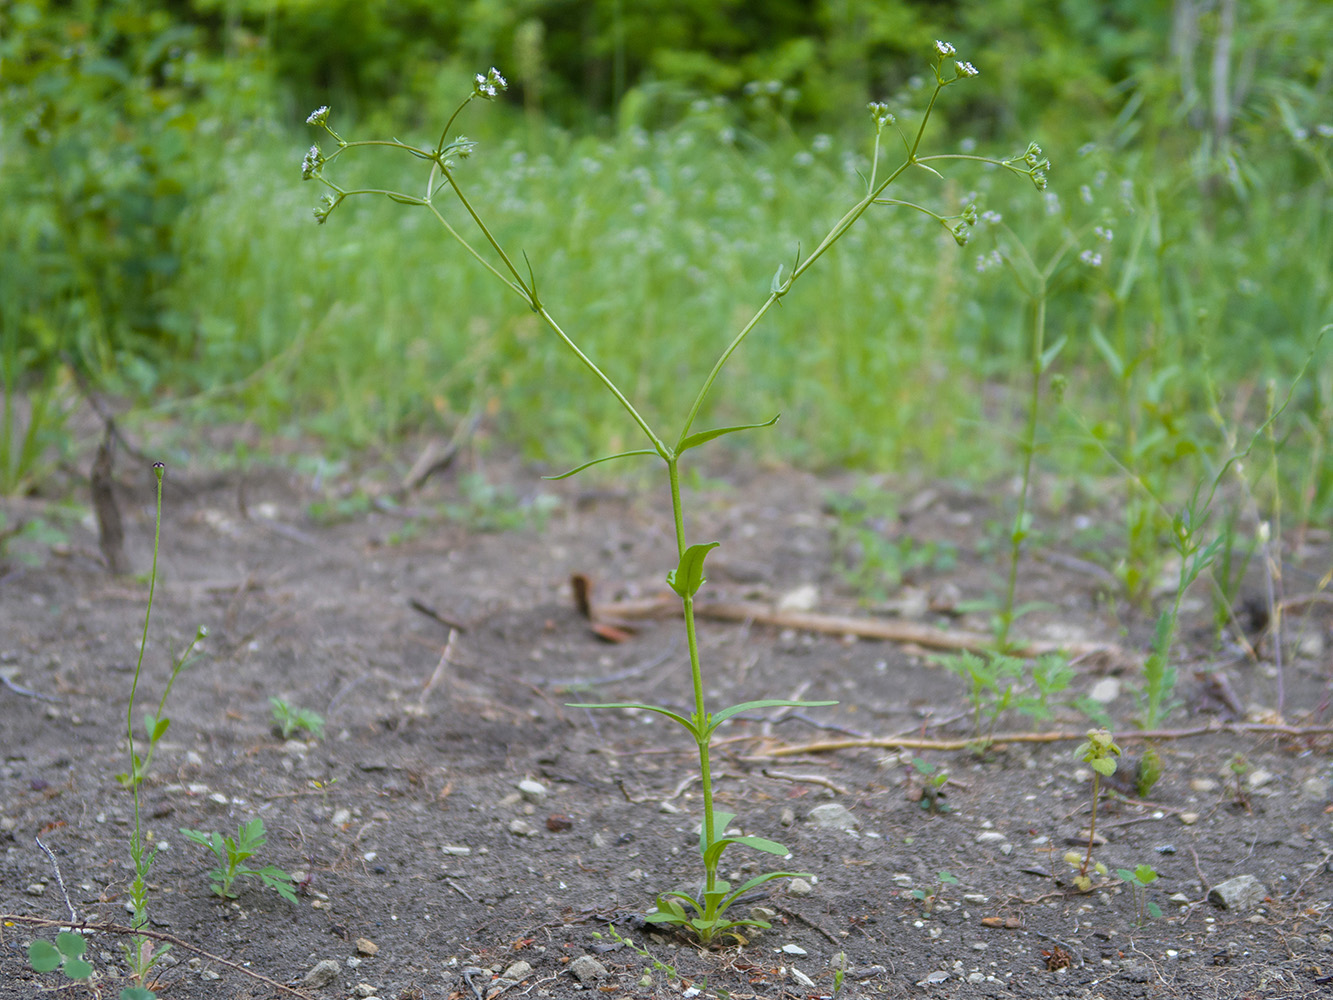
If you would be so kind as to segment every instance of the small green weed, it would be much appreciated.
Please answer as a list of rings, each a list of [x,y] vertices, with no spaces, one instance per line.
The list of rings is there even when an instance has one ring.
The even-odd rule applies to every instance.
[[[1133,870],[1117,869],[1116,873],[1120,879],[1131,887],[1135,903],[1136,913],[1136,922],[1141,926],[1149,917],[1159,920],[1162,916],[1162,911],[1156,903],[1145,898],[1145,891],[1149,885],[1158,879],[1157,872],[1147,864],[1140,864]]]
[[[236,879],[244,877],[258,878],[263,885],[273,889],[289,902],[296,903],[297,898],[292,887],[293,879],[288,873],[272,865],[255,868],[245,863],[266,843],[266,835],[262,818],[257,817],[247,823],[240,824],[236,838],[227,837],[217,832],[205,832],[181,827],[180,832],[189,839],[211,851],[219,865],[208,873],[212,883],[211,888],[214,894],[224,899],[238,898],[233,888]]]
[[[670,980],[677,979],[679,974],[675,967],[663,962],[651,953],[647,948],[620,934],[613,925],[608,924],[607,932],[609,937],[628,948],[651,963],[653,969],[663,973]],[[651,975],[646,973],[645,977],[649,982],[640,981],[640,986],[646,988],[651,986]],[[599,940],[604,936],[599,932],[593,932],[592,937]]]
[[[1092,886],[1087,872],[1091,869],[1104,876],[1108,870],[1100,862],[1093,866],[1092,855],[1096,835],[1095,828],[1100,792],[1101,779],[1113,775],[1117,768],[1117,759],[1121,754],[1121,748],[1114,743],[1111,733],[1105,729],[1089,730],[1087,740],[1074,751],[1080,759],[1089,764],[1093,771],[1092,779],[1091,812],[1087,850],[1080,863],[1077,852],[1066,853],[1065,859],[1078,868],[1079,874],[1074,881],[1085,892]]]
[[[1033,661],[993,652],[980,655],[968,651],[957,655],[938,658],[946,669],[962,678],[968,684],[968,698],[973,710],[974,734],[980,745],[988,746],[1000,716],[1011,708],[1039,723],[1053,718],[1057,698],[1067,690],[1075,675],[1066,658],[1058,654],[1046,654]]]
[[[272,695],[269,699],[274,723],[284,740],[290,739],[296,732],[304,730],[317,740],[323,739],[324,718],[312,710],[294,707],[284,700]]]
[[[69,931],[62,931],[56,935],[55,943],[40,939],[33,941],[28,950],[29,964],[36,972],[50,972],[59,968],[66,978],[79,981],[90,979],[93,971],[92,967],[84,958],[88,941],[80,934]]]
[[[911,895],[921,906],[923,913],[928,914],[932,913],[946,885],[957,885],[960,881],[948,871],[940,871],[937,876],[937,884],[933,885],[927,889],[917,889],[912,891]]]
[[[957,558],[956,548],[948,542],[922,541],[896,530],[898,519],[897,496],[864,483],[848,494],[832,493],[827,497],[825,507],[836,516],[832,539],[835,572],[865,600],[882,602],[912,574],[923,569],[942,571],[952,568]]]
[[[951,807],[943,800],[945,796],[944,789],[949,779],[949,771],[921,758],[914,758],[911,762],[912,767],[921,780],[920,808],[932,814],[951,812]]]

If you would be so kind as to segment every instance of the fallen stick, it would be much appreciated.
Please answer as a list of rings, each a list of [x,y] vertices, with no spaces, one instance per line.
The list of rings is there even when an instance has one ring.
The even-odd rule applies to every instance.
[[[264,983],[270,987],[305,1000],[310,1000],[309,994],[293,988],[247,968],[243,965],[210,953],[174,935],[142,928],[138,929],[110,923],[72,922],[47,918],[0,913],[0,927],[16,923],[39,927],[55,927],[80,932],[84,931],[124,936],[140,936],[167,943],[177,948],[197,954]]]
[[[798,745],[781,746],[744,759],[757,760],[847,749],[870,748],[888,748],[942,750],[959,750],[981,743],[991,745],[1007,743],[1049,743],[1069,741],[1082,741],[1088,738],[1086,730],[994,734],[983,739],[976,737],[944,740],[904,737],[892,737],[819,741]],[[1217,733],[1265,733],[1278,735],[1303,736],[1333,734],[1333,726],[1316,726],[1308,727],[1266,723],[1237,723],[1212,724],[1187,729],[1126,731],[1115,733],[1116,740],[1171,740],[1191,738]]]
[[[917,623],[773,609],[770,605],[752,602],[703,602],[695,605],[695,616],[721,621],[750,622],[798,630],[860,637],[915,644],[931,648],[959,650],[986,650],[995,648],[995,636],[965,630],[943,629]],[[1107,655],[1118,660],[1128,659],[1128,653],[1113,644],[1027,640],[1013,650],[1017,655],[1032,656],[1063,651],[1076,659],[1092,655]],[[621,602],[598,606],[597,613],[608,617],[629,618],[656,617],[679,613],[679,601],[665,597]]]

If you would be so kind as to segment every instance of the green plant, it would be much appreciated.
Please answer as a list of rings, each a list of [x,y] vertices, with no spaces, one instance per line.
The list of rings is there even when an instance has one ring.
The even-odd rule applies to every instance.
[[[1088,872],[1092,864],[1092,854],[1096,836],[1095,828],[1100,792],[1101,779],[1113,775],[1117,768],[1117,758],[1121,753],[1119,746],[1114,743],[1111,733],[1105,729],[1089,730],[1087,740],[1074,751],[1080,759],[1089,764],[1093,771],[1092,778],[1091,810],[1087,851],[1079,863],[1077,855],[1072,852],[1065,857],[1079,868],[1079,876],[1074,880],[1085,892],[1090,886]],[[1094,869],[1100,874],[1106,875],[1105,866],[1098,863]]]
[[[949,779],[949,771],[921,758],[914,758],[911,762],[912,767],[921,780],[920,808],[932,814],[944,813],[950,811],[950,806],[941,800],[944,798],[944,789]]]
[[[59,968],[66,978],[80,981],[89,979],[93,972],[92,967],[84,958],[88,942],[82,935],[71,931],[62,931],[57,934],[54,944],[42,939],[34,940],[28,949],[29,963],[36,972],[49,972]]]
[[[245,863],[266,843],[266,835],[262,818],[257,817],[249,822],[240,824],[235,838],[224,836],[217,832],[207,832],[183,828],[179,831],[190,840],[210,850],[218,862],[218,866],[208,873],[212,883],[211,888],[214,894],[224,899],[237,899],[237,893],[233,891],[234,882],[240,877],[255,877],[290,902],[297,903],[297,898],[292,887],[293,879],[288,873],[272,865],[257,868]]]
[[[869,106],[876,136],[864,194],[805,256],[798,247],[790,267],[779,265],[770,282],[767,298],[718,356],[702,382],[676,436],[660,435],[616,383],[575,341],[552,316],[539,292],[536,271],[527,257],[521,270],[463,189],[459,165],[475,152],[475,142],[461,135],[452,139],[454,122],[470,102],[495,98],[508,84],[496,68],[475,77],[472,91],[450,116],[434,146],[417,146],[397,140],[346,141],[330,126],[327,106],[309,115],[308,124],[322,128],[337,146],[328,155],[316,144],[309,149],[302,164],[303,179],[318,179],[329,191],[313,212],[321,224],[348,198],[357,195],[383,195],[396,202],[425,209],[465,251],[535,315],[622,408],[650,445],[588,461],[564,475],[572,475],[603,462],[653,455],[665,463],[671,499],[677,561],[666,580],[681,601],[690,662],[694,709],[689,717],[664,707],[634,703],[588,704],[579,707],[640,709],[659,714],[685,728],[697,746],[703,803],[699,848],[705,876],[700,893],[662,892],[647,920],[689,929],[705,943],[739,925],[765,926],[761,920],[729,920],[724,914],[740,895],[773,879],[799,874],[783,871],[761,874],[734,889],[717,875],[723,852],[734,843],[785,858],[788,849],[766,838],[727,833],[734,814],[715,809],[710,754],[712,735],[725,721],[745,711],[766,707],[827,705],[832,703],[763,699],[735,705],[715,713],[707,711],[693,600],[705,581],[703,563],[717,542],[689,543],[683,507],[680,464],[686,452],[730,434],[772,426],[778,418],[695,431],[696,422],[726,363],[775,306],[779,306],[799,279],[875,205],[905,206],[921,213],[950,232],[959,246],[966,243],[977,215],[972,205],[950,218],[916,204],[886,197],[887,189],[911,169],[941,177],[936,165],[955,159],[998,166],[1029,178],[1038,189],[1045,187],[1048,162],[1034,143],[1020,155],[1002,160],[966,154],[920,155],[920,146],[939,95],[948,86],[977,74],[972,64],[954,58],[954,46],[937,41],[933,57],[934,89],[916,127],[905,132],[885,103]],[[417,195],[386,187],[342,187],[328,177],[328,167],[351,151],[372,147],[394,149],[430,165]],[[480,245],[472,244],[446,216],[435,199],[442,194],[453,197],[461,213],[480,232]],[[881,174],[882,141],[896,132],[906,153],[899,167]]]
[[[895,532],[894,527],[898,517],[896,496],[865,482],[848,493],[832,493],[826,499],[826,508],[836,516],[832,539],[835,572],[865,600],[881,601],[902,584],[904,577],[920,569],[947,570],[953,566],[957,555],[955,547],[947,542],[921,541],[909,535]]]
[[[675,967],[663,962],[651,953],[647,948],[620,934],[613,925],[608,924],[608,935],[615,941],[623,945],[651,963],[653,969],[666,975],[669,980],[678,978],[678,972]],[[599,932],[592,932],[592,938],[600,940],[603,935]],[[645,987],[652,984],[640,981],[640,985]]]
[[[1159,919],[1163,916],[1161,909],[1155,902],[1145,899],[1145,889],[1159,878],[1157,874],[1148,864],[1140,864],[1133,870],[1117,869],[1116,873],[1120,879],[1129,885],[1135,901],[1137,923],[1141,925],[1148,918]]]
[[[933,911],[945,885],[957,885],[959,880],[948,871],[940,871],[937,876],[937,884],[932,886],[928,889],[917,889],[912,891],[911,896],[920,904],[924,913],[930,915]]]
[[[962,678],[968,684],[968,698],[973,710],[974,735],[982,747],[988,746],[1000,715],[1011,708],[1038,722],[1052,718],[1055,699],[1067,690],[1075,675],[1066,658],[1058,653],[1046,654],[1033,661],[990,651],[980,655],[967,651],[956,655],[938,658],[946,669]]]
[[[274,724],[278,728],[283,739],[290,739],[297,731],[305,730],[317,740],[323,739],[324,718],[312,710],[303,708],[295,708],[284,700],[272,695],[269,699]]]
[[[1245,755],[1238,752],[1232,754],[1228,762],[1228,767],[1234,782],[1233,803],[1238,806],[1248,811],[1250,807],[1249,799],[1244,790],[1243,778],[1253,768]]]
[[[177,678],[184,668],[195,645],[208,634],[202,625],[185,651],[175,662],[155,713],[145,713],[143,721],[149,747],[142,757],[136,751],[133,725],[136,699],[146,646],[157,577],[157,567],[161,530],[161,504],[165,464],[158,462],[153,465],[156,485],[155,524],[153,555],[149,578],[149,588],[139,652],[133,675],[126,718],[126,729],[130,768],[128,772],[116,776],[117,781],[130,790],[133,802],[133,826],[129,848],[135,875],[130,885],[131,927],[137,931],[147,925],[148,878],[158,850],[148,848],[143,832],[141,818],[140,786],[145,779],[154,750],[169,728],[170,721],[165,714],[166,701]],[[125,947],[127,961],[136,978],[142,982],[170,945],[154,947],[153,940],[143,935],[131,936]]]

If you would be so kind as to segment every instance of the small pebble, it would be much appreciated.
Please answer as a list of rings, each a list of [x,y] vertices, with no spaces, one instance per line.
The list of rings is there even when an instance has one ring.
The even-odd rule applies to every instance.
[[[339,965],[335,960],[325,959],[318,963],[305,974],[304,981],[305,985],[314,989],[320,989],[335,981],[339,974]]]
[[[358,954],[367,957],[376,955],[380,947],[375,942],[367,938],[362,937],[357,939],[355,943],[355,947]]]

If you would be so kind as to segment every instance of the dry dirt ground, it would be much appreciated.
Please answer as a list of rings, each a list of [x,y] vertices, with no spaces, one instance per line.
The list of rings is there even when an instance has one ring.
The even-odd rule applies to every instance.
[[[296,463],[213,473],[184,455],[169,465],[157,591],[138,706],[152,710],[174,657],[202,623],[211,631],[170,695],[170,727],[143,788],[143,822],[160,851],[150,877],[151,930],[177,938],[155,985],[169,999],[302,996],[321,998],[660,997],[1074,997],[1312,997],[1333,995],[1333,817],[1329,805],[1333,606],[1319,598],[1288,608],[1282,664],[1287,732],[1274,728],[1278,673],[1270,635],[1251,633],[1261,661],[1214,637],[1208,603],[1186,604],[1174,728],[1252,724],[1156,742],[1167,768],[1147,803],[1110,789],[1097,810],[1098,858],[1112,870],[1148,863],[1161,877],[1144,892],[1163,916],[1140,920],[1134,894],[1112,874],[1081,894],[1062,855],[1085,845],[1091,781],[1070,740],[937,749],[974,734],[963,684],[923,646],[743,620],[700,623],[710,708],[767,696],[838,700],[836,709],[749,712],[720,731],[714,759],[718,801],[745,831],[784,841],[801,883],[774,882],[740,910],[766,906],[773,928],[707,951],[642,924],[656,892],[697,883],[700,796],[689,737],[654,714],[569,708],[570,701],[647,701],[690,711],[688,662],[678,620],[658,616],[599,637],[571,600],[571,574],[587,574],[599,603],[652,598],[676,559],[663,490],[539,481],[538,470],[467,455],[397,506],[380,501],[406,466],[385,458],[333,469]],[[0,590],[0,997],[118,997],[126,971],[115,934],[90,935],[96,988],[28,969],[29,941],[56,931],[18,918],[70,919],[53,867],[33,837],[52,850],[79,921],[125,924],[131,800],[112,777],[126,768],[125,716],[144,612],[153,527],[151,473],[121,458],[117,491],[134,575],[114,577],[101,566],[91,517],[66,523],[66,540],[29,566],[16,539]],[[1003,499],[949,485],[881,483],[901,495],[900,516],[871,529],[953,547],[876,601],[864,602],[838,574],[829,495],[850,492],[858,479],[734,465],[690,490],[691,538],[719,541],[701,597],[893,623],[903,618],[954,633],[986,629],[984,612],[966,610],[1001,588]],[[1109,523],[1101,544],[1114,545],[1114,504],[1065,494],[1037,519],[1049,534],[1022,566],[1021,597],[1046,603],[1019,623],[1024,637],[1116,647],[1079,657],[1071,695],[1098,694],[1135,755],[1134,692],[1151,625],[1108,594],[1071,528]],[[207,853],[178,833],[182,827],[229,832],[259,816],[269,839],[258,858],[300,878],[296,905],[249,879],[232,902],[210,894]],[[1327,533],[1309,532],[1285,574],[1287,592],[1312,591],[1332,560]],[[271,695],[324,716],[325,739],[283,741],[272,726]],[[1007,713],[1000,732],[1087,731],[1088,718],[1064,706],[1046,723]],[[916,757],[950,773],[938,813],[924,808]],[[1209,892],[1242,875],[1259,882],[1249,898],[1223,909]],[[8,506],[8,517],[59,520],[56,506],[33,498]],[[722,869],[745,878],[769,858],[733,848]],[[306,975],[322,961],[334,963],[328,984],[311,986]],[[1249,762],[1238,789],[1227,762],[1238,752]]]

